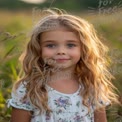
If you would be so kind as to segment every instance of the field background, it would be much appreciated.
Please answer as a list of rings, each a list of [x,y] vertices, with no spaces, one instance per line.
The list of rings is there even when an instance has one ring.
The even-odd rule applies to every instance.
[[[14,82],[18,81],[22,76],[23,74],[21,67],[20,57],[22,53],[25,49],[26,45],[30,38],[29,35],[36,21],[38,21],[39,17],[39,10],[42,10],[38,8],[34,12],[31,6],[31,9],[12,10],[11,11],[5,8],[0,10],[0,63],[0,122],[8,122],[10,119],[11,108],[7,108],[7,100],[10,99],[11,95],[11,90]],[[82,10],[72,11],[69,9],[70,13],[77,15],[87,20],[93,24],[98,33],[98,34],[105,45],[106,44],[109,48],[109,55],[111,59],[111,65],[110,69],[111,73],[117,78],[113,81],[114,85],[118,88],[118,93],[120,97],[120,101],[122,102],[122,12],[121,10],[113,12],[109,14],[100,14],[96,11],[92,11],[87,8],[87,10]],[[116,105],[116,106],[109,107],[107,110],[107,116],[108,122],[122,122],[122,107]]]

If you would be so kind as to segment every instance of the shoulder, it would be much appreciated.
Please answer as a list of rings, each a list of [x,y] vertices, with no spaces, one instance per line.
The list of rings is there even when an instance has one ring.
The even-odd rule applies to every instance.
[[[13,107],[17,108],[31,111],[32,109],[33,111],[33,105],[31,103],[30,99],[26,97],[25,99],[26,93],[26,84],[28,83],[24,82],[22,83],[20,83],[17,88],[12,90],[11,97],[12,98],[7,101],[8,103],[8,107],[12,106]]]
[[[18,84],[17,88],[13,87],[12,92],[12,96],[15,95],[24,96],[26,93],[26,87],[27,83],[26,82],[22,82]]]

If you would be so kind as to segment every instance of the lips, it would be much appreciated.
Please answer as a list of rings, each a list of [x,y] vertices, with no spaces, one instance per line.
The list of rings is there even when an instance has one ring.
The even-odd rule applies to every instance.
[[[65,57],[58,57],[54,58],[54,60],[69,60],[69,58]]]
[[[53,59],[56,60],[70,60],[67,58],[56,58],[58,59]]]
[[[69,60],[71,60],[67,57],[56,57],[53,59],[57,62],[65,62]]]
[[[70,59],[56,59],[56,62],[66,62]]]
[[[57,60],[70,60],[68,59],[54,59]]]

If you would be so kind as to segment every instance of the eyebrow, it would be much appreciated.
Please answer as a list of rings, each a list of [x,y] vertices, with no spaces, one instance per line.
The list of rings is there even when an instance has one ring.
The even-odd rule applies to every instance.
[[[52,42],[56,42],[56,40],[47,40],[42,42],[43,43],[47,43]],[[66,40],[66,42],[70,42],[79,43],[79,41],[77,40]]]
[[[54,42],[56,41],[53,40],[44,40],[46,41],[42,41],[42,43]]]

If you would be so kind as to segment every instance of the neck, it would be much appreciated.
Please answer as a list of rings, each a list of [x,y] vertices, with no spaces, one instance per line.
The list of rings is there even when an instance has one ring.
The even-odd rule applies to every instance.
[[[72,68],[67,69],[61,69],[57,71],[53,72],[52,71],[49,77],[51,78],[48,80],[53,81],[68,81],[66,82],[73,80],[77,79],[76,78],[75,74],[74,73],[74,68],[71,69]]]

